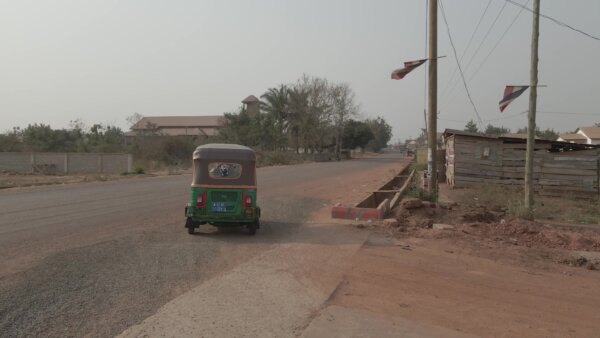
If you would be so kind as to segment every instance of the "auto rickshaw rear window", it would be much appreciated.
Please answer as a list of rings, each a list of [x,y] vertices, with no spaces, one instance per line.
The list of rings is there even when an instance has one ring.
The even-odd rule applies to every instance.
[[[242,172],[242,167],[239,163],[221,162],[212,162],[208,164],[208,172],[210,177],[214,179],[240,179]]]

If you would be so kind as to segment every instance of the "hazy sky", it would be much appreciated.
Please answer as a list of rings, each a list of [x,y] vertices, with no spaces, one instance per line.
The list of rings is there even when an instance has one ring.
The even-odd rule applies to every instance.
[[[70,120],[81,118],[86,124],[107,123],[127,128],[126,117],[136,112],[145,115],[213,115],[235,110],[248,94],[261,95],[267,88],[294,81],[304,73],[350,84],[355,91],[365,117],[383,116],[393,127],[395,140],[418,135],[423,123],[425,65],[418,68],[401,81],[390,81],[390,72],[406,61],[425,57],[425,0],[365,1],[354,0],[170,1],[84,1],[0,0],[0,130],[36,123],[45,123],[57,128],[68,127]],[[538,126],[565,131],[600,121],[600,42],[541,18],[539,83],[549,85],[539,90]],[[527,84],[529,79],[531,26],[531,13],[524,11],[504,39],[475,76],[476,71],[520,10],[508,3],[485,40],[484,36],[505,4],[504,0],[493,0],[463,60],[466,76],[473,98],[483,121],[516,129],[526,124],[526,116],[520,113],[527,109],[528,91],[500,114],[498,106],[505,84]],[[447,85],[456,65],[441,13],[439,17],[439,54],[449,56],[439,61],[439,128],[462,128],[468,119],[477,119],[461,85]],[[600,0],[542,0],[541,12],[600,37]],[[457,53],[461,56],[489,0],[445,0],[444,4]]]

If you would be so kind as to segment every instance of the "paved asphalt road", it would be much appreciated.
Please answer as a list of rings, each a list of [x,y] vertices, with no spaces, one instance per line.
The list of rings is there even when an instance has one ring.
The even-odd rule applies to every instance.
[[[184,229],[183,207],[188,198],[190,175],[161,177],[18,189],[0,191],[0,323],[0,336],[113,336],[154,313],[163,304],[199,284],[240,264],[300,231],[309,213],[323,206],[324,200],[305,189],[306,183],[320,180],[332,182],[339,176],[367,170],[375,165],[399,160],[397,155],[390,154],[374,158],[339,162],[263,168],[259,169],[259,203],[263,210],[263,226],[254,238],[239,229],[223,230],[203,229],[204,234],[189,236]]]

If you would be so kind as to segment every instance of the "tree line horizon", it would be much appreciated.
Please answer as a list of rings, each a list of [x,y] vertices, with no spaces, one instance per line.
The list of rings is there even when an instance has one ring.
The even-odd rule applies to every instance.
[[[129,142],[125,142],[125,131],[116,125],[95,123],[88,127],[81,119],[71,120],[68,128],[52,128],[49,124],[39,123],[29,124],[26,128],[15,127],[0,134],[0,151],[5,152],[33,151],[38,152],[96,152],[109,153],[128,152],[141,159],[165,163],[179,163],[188,160],[196,146],[210,142],[238,143],[265,151],[282,151],[311,153],[330,152],[338,153],[343,149],[361,148],[373,151],[378,151],[385,147],[392,137],[392,128],[382,117],[359,119],[360,107],[356,102],[354,90],[346,83],[335,83],[323,78],[304,75],[295,82],[268,88],[261,97],[259,113],[251,116],[243,108],[233,112],[224,113],[224,122],[216,136],[205,139],[173,136],[157,138],[147,137],[135,137]],[[139,121],[143,116],[137,113],[126,118],[131,127]]]

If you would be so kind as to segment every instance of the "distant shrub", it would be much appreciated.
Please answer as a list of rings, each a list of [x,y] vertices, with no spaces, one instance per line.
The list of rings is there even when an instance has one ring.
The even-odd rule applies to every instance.
[[[419,199],[424,201],[437,202],[438,198],[438,196],[437,192],[434,192],[430,193],[426,190],[422,188],[418,188],[414,187],[407,192],[407,196]]]
[[[301,163],[305,160],[301,155],[291,152],[279,151],[268,151],[264,152],[257,153],[257,166],[262,167],[266,166],[281,165],[287,165],[292,164]]]

